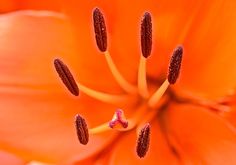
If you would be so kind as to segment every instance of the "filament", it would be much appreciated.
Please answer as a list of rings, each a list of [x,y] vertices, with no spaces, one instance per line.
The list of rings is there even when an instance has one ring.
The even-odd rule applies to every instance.
[[[144,124],[149,122],[155,117],[158,112],[157,110],[152,109],[149,113],[145,115],[145,116],[142,120],[137,127],[136,132],[137,136],[138,135],[140,131]]]
[[[141,55],[140,61],[138,75],[138,87],[139,93],[142,97],[147,98],[149,94],[148,91],[147,85],[146,74],[146,58],[142,56]]]
[[[170,85],[168,79],[166,79],[162,85],[160,87],[151,97],[148,102],[148,105],[152,108],[156,106],[156,105],[159,101],[169,86]]]
[[[123,101],[127,100],[128,96],[126,95],[115,95],[109,94],[102,92],[96,91],[85,86],[81,84],[79,84],[77,83],[79,87],[80,90],[87,95],[98,100],[103,101],[101,102],[112,103],[116,103],[125,102]]]
[[[115,79],[118,83],[126,92],[131,93],[135,93],[136,91],[136,87],[131,84],[124,79],[124,78],[118,70],[113,61],[108,51],[106,51],[104,52],[106,60],[111,71]]]

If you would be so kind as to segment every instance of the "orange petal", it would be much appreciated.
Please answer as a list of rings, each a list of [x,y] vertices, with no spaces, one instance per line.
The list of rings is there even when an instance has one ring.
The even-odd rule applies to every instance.
[[[25,1],[17,0],[1,0],[0,3],[0,13],[4,13],[13,11],[18,10],[26,9],[37,10],[48,10],[57,11],[61,11],[61,0],[44,0],[40,1],[24,0]]]
[[[39,12],[33,11],[21,11],[0,16],[0,44],[0,65],[1,73],[0,82],[1,86],[0,89],[1,93],[0,100],[0,144],[2,148],[15,153],[31,161],[31,159],[48,162],[64,162],[81,159],[97,152],[106,144],[112,140],[113,134],[108,134],[91,137],[91,141],[88,146],[82,147],[77,140],[74,124],[74,118],[75,114],[79,113],[85,117],[88,121],[89,126],[92,127],[105,121],[109,121],[113,114],[114,106],[105,105],[97,101],[93,101],[82,94],[78,100],[68,94],[59,79],[53,67],[53,58],[60,57],[69,64],[71,64],[73,73],[77,67],[80,71],[82,67],[73,65],[78,61],[75,40],[69,23],[64,16],[58,13],[43,11]],[[86,72],[87,68],[83,68],[82,71]],[[96,82],[100,82],[99,78]],[[92,111],[93,113],[86,113]],[[96,115],[92,115],[96,112]]]
[[[180,155],[182,159],[189,159],[191,163],[212,164],[216,165],[227,164],[235,164],[236,162],[235,151],[236,153],[236,133],[234,128],[226,121],[215,114],[207,110],[202,108],[189,105],[172,105],[163,116],[164,121],[161,125],[166,127],[166,131],[168,135],[176,144],[184,155]]]
[[[236,34],[236,24],[234,20],[236,16],[235,8],[236,6],[236,2],[232,0],[226,1],[219,1],[215,0],[210,2],[204,2],[199,10],[197,16],[193,20],[192,24],[186,37],[183,44],[184,44],[185,50],[183,66],[179,85],[192,91],[203,95],[209,97],[223,96],[224,94],[236,86],[236,79],[234,75],[236,74],[235,63],[234,65],[236,50],[235,46],[236,42],[235,40]]]
[[[111,152],[108,153],[107,150],[103,150],[103,151],[97,154],[92,157],[90,157],[86,159],[84,159],[73,164],[74,165],[105,165],[109,164]]]
[[[131,132],[126,134],[125,133],[123,137],[120,137],[112,150],[112,156],[111,154],[110,164],[119,165],[126,165],[135,164],[139,165],[144,164],[148,164],[153,165],[158,163],[159,164],[178,164],[178,160],[177,158],[168,146],[167,142],[160,129],[159,123],[156,121],[152,123],[151,124],[151,132],[150,143],[150,147],[145,157],[141,159],[137,156],[136,151],[136,142],[137,138],[135,130]]]
[[[236,107],[234,104],[232,107],[231,105],[229,112],[224,112],[226,113],[222,114],[225,119],[227,119],[230,123],[231,124],[236,128]]]
[[[0,151],[0,160],[2,165],[25,165],[26,163],[26,162],[20,159],[14,155],[11,154],[3,151]]]

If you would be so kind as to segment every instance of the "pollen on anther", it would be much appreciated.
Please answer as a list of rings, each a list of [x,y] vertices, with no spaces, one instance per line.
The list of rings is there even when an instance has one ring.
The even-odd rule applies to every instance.
[[[106,29],[105,20],[101,11],[97,8],[95,10],[94,8],[93,15],[93,20],[95,35],[97,45],[100,51],[105,52],[107,49],[107,33]]]
[[[137,141],[136,151],[138,156],[141,158],[143,158],[146,154],[149,148],[150,138],[150,124],[148,123],[144,125],[144,126],[139,133],[139,135]]]
[[[54,66],[59,76],[64,84],[67,88],[73,95],[78,96],[79,94],[79,89],[73,76],[68,67],[59,59],[55,59],[54,62]]]
[[[119,110],[116,110],[114,115],[112,119],[109,123],[109,127],[114,129],[114,128],[118,129],[127,128],[128,126],[128,122],[125,117],[124,114],[124,113],[121,109],[117,109]]]
[[[174,84],[178,78],[179,76],[181,65],[183,52],[183,48],[180,46],[178,46],[174,51],[171,58],[169,66],[168,79],[168,80],[170,84]]]
[[[152,25],[151,14],[147,12],[146,12],[143,17],[141,23],[141,46],[142,54],[146,59],[149,55],[150,57],[152,46]]]
[[[87,124],[84,118],[77,114],[75,118],[75,124],[78,138],[81,144],[85,145],[87,144],[89,140],[89,136]]]

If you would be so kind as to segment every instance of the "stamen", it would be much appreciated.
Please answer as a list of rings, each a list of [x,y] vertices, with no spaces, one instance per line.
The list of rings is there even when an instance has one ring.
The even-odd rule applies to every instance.
[[[141,42],[142,54],[146,59],[149,55],[150,57],[152,46],[152,25],[151,14],[147,12],[146,12],[143,17],[141,24]]]
[[[166,79],[162,85],[160,87],[151,97],[148,102],[148,105],[153,108],[154,108],[161,98],[169,86],[170,85],[168,79]]]
[[[140,61],[138,75],[138,85],[139,93],[142,97],[147,98],[149,95],[147,84],[146,75],[146,58],[142,56],[141,55]]]
[[[146,12],[143,17],[141,23],[141,45],[142,55],[140,59],[139,69],[138,76],[138,87],[140,95],[144,97],[145,98],[147,98],[149,94],[148,93],[147,83],[146,76],[146,58],[150,56],[152,47],[152,25],[151,14],[147,12]]]
[[[93,12],[93,17],[94,27],[96,42],[98,47],[100,51],[105,52],[107,49],[107,35],[105,21],[103,15],[99,9],[97,7]]]
[[[138,137],[136,149],[137,155],[141,158],[143,158],[146,154],[149,148],[150,138],[150,125],[148,122],[141,130]]]
[[[77,83],[81,91],[91,97],[104,102],[109,103],[113,103],[111,104],[117,103],[121,103],[128,100],[128,95],[115,95],[109,94],[102,92],[96,91],[85,86],[79,83]]]
[[[131,93],[136,93],[136,91],[137,91],[135,86],[134,86],[124,79],[124,78],[118,70],[113,61],[108,51],[103,52],[105,53],[105,57],[109,67],[114,77],[117,82],[126,92]]]
[[[75,124],[78,138],[81,144],[85,145],[87,144],[89,140],[89,136],[88,129],[85,119],[81,117],[81,116],[77,114],[75,118]]]
[[[163,96],[161,100],[160,98],[160,102],[159,100],[157,107],[156,105],[155,108],[149,108],[148,113],[144,113],[146,114],[144,115],[143,116],[140,120],[137,126],[136,130],[137,134],[139,133],[145,123],[149,123],[154,119],[155,119],[157,115],[160,110],[164,110],[162,109],[165,108],[169,100],[169,96],[167,95],[165,96]]]
[[[169,86],[170,84],[174,84],[176,81],[179,75],[182,60],[183,48],[180,46],[174,50],[174,51],[170,61],[169,68],[168,77],[158,90],[157,90],[149,100],[148,104],[150,107],[154,107],[158,102],[165,92]]]
[[[133,118],[128,119],[129,126],[128,124],[128,127],[123,131],[127,131],[131,130],[137,126],[137,125],[143,117],[147,111],[147,105],[145,104],[142,105],[138,107],[140,108],[136,109],[136,111],[132,117]]]
[[[136,129],[136,132],[139,136],[139,133],[142,129],[143,125],[148,122],[152,122],[151,121],[155,116],[156,118],[156,116],[158,112],[158,110],[156,110],[152,109],[151,111],[146,114],[145,115],[141,122],[139,123]]]
[[[174,84],[176,81],[179,75],[180,70],[181,66],[183,52],[183,48],[180,46],[175,49],[171,58],[170,65],[169,64],[168,80],[170,84]]]
[[[107,35],[105,21],[103,15],[99,9],[97,7],[93,12],[94,29],[95,33],[96,42],[98,47],[100,51],[104,52],[108,65],[114,77],[119,84],[125,91],[129,93],[133,93],[136,92],[136,88],[126,81],[120,73],[116,67],[108,51],[107,50]]]
[[[112,119],[109,123],[109,127],[113,129],[116,128],[114,129],[127,128],[128,126],[128,122],[125,118],[124,113],[121,109],[120,109],[116,110],[116,111]]]
[[[64,84],[67,88],[73,95],[78,96],[79,94],[79,89],[74,78],[69,69],[60,59],[55,59],[54,62],[54,66],[59,76]]]

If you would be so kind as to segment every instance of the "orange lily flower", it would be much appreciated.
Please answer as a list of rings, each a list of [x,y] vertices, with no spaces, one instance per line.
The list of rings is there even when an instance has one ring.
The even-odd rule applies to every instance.
[[[0,78],[1,87],[0,112],[0,158],[4,157],[10,160],[16,159],[10,153],[22,158],[18,164],[33,161],[57,164],[182,164],[235,164],[236,138],[234,115],[235,96],[233,90],[236,83],[234,76],[236,70],[234,64],[236,25],[234,21],[236,2],[232,0],[226,1],[220,0],[207,1],[181,0],[170,2],[163,0],[157,1],[146,0],[135,3],[120,1],[114,3],[97,1],[81,3],[77,1],[65,2],[51,1],[39,4],[28,1],[23,5],[17,1],[13,1],[0,10],[4,13],[0,17],[0,66],[2,71]],[[151,14],[153,27],[153,49],[148,59],[143,59],[140,43],[140,29],[141,19],[146,10]],[[96,44],[93,26],[92,13],[95,7],[99,7],[104,15],[108,34],[108,47],[105,54],[98,49]],[[80,91],[78,97],[71,95],[61,83],[53,65],[54,59],[60,59],[67,65],[78,84]],[[171,85],[166,81],[170,56],[175,48],[181,44],[184,49],[183,59],[179,79],[175,84]],[[85,120],[89,129],[89,142],[85,145],[81,145],[76,136],[74,121],[76,114],[81,115]],[[116,122],[113,130],[108,124],[115,112],[124,113],[127,118],[121,118],[129,123],[127,128],[116,128]],[[142,133],[150,136],[150,144],[146,146],[147,152],[143,158],[139,158],[136,149]],[[19,9],[36,9],[34,10],[18,10]]]

